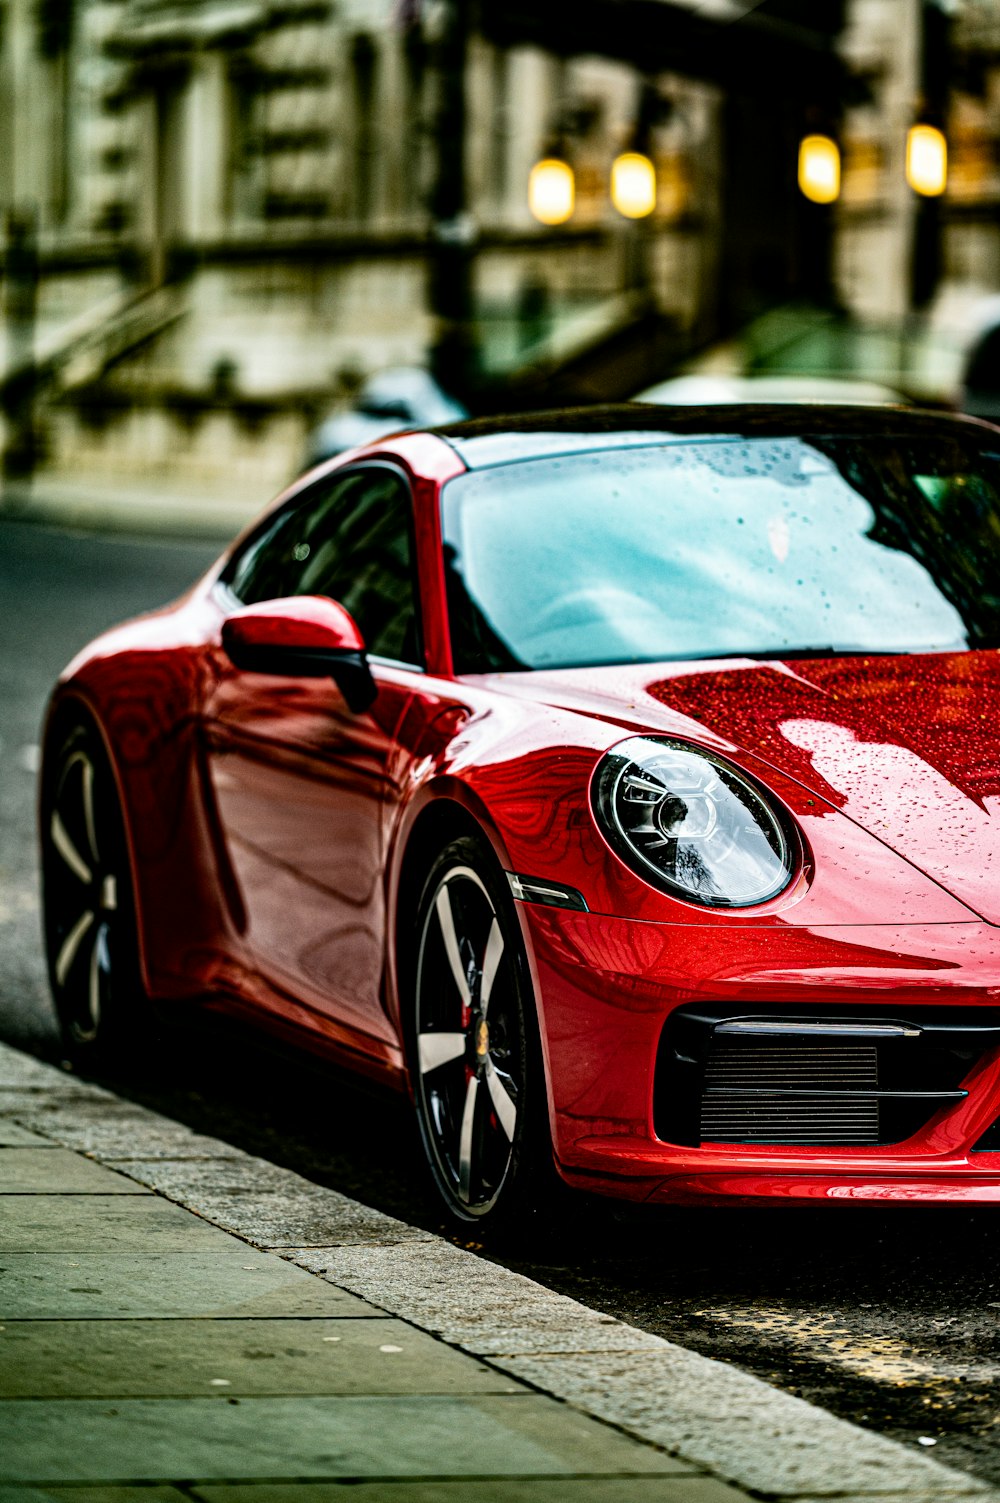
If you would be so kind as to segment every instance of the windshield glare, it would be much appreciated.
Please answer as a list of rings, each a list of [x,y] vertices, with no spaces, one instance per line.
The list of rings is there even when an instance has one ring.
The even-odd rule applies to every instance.
[[[1000,639],[1000,495],[999,456],[952,437],[907,438],[723,438],[629,448],[511,464],[461,475],[443,489],[443,522],[450,619],[456,671],[468,672],[726,656],[793,656],[797,653],[916,652],[993,645]]]

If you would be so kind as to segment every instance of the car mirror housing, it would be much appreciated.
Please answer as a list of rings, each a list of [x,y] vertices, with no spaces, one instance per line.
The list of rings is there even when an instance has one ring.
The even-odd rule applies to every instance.
[[[332,677],[352,712],[359,713],[370,707],[378,690],[371,672],[362,635],[348,611],[334,600],[318,596],[305,596],[259,602],[239,609],[222,624],[222,647],[235,666],[245,671],[292,677]]]

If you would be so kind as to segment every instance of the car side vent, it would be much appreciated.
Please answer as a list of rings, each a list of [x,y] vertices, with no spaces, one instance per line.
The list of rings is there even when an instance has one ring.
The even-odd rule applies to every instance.
[[[753,1036],[715,1036],[706,1062],[700,1120],[701,1142],[756,1143],[843,1146],[873,1146],[879,1143],[878,1050],[874,1043],[783,1038],[762,1040]]]

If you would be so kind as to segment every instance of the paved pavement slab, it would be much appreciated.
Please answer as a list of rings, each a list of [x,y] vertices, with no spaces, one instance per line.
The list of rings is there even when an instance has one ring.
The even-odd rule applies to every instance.
[[[28,1061],[24,1073],[0,1046],[0,1112],[60,1143],[105,1142],[90,1150],[107,1170],[110,1149],[127,1181],[171,1196],[86,1192],[7,1194],[0,1201],[0,1289],[0,1376],[14,1396],[0,1399],[0,1503],[40,1503],[55,1490],[64,1503],[148,1503],[176,1503],[170,1483],[191,1503],[304,1503],[350,1486],[355,1503],[563,1503],[729,1502],[750,1492],[795,1503],[868,1498],[910,1503],[987,1495],[985,1485],[883,1437],[866,1433],[751,1377],[556,1294],[535,1281],[261,1161],[188,1134],[103,1092]],[[11,1146],[31,1192],[60,1170],[52,1150]]]
[[[0,1503],[190,1503],[190,1495],[172,1486],[117,1487],[60,1487],[0,1486]]]
[[[371,1305],[290,1265],[229,1240],[221,1251],[56,1255],[33,1253],[0,1255],[0,1307],[6,1315],[23,1319],[172,1319],[225,1317],[247,1319],[291,1317],[372,1315]]]
[[[0,1195],[23,1194],[150,1194],[147,1188],[74,1152],[61,1148],[5,1147],[0,1147]]]
[[[375,1316],[367,1319],[261,1319],[72,1321],[7,1321],[0,1333],[0,1398],[206,1396],[224,1388],[226,1396],[275,1395],[522,1393],[520,1383],[459,1353],[402,1321]]]
[[[49,1090],[61,1085],[65,1088],[65,1082],[59,1082],[53,1067],[26,1054],[6,1048],[0,1054],[0,1088],[31,1088],[36,1087]]]
[[[154,1251],[205,1251],[230,1247],[232,1239],[215,1227],[161,1198],[149,1195],[21,1195],[4,1197],[0,1226],[0,1253],[43,1249],[48,1252]]]
[[[390,1299],[392,1310],[481,1356],[560,1351],[625,1351],[663,1348],[660,1338],[588,1308],[533,1281],[436,1237],[430,1242],[394,1248],[336,1246],[319,1249],[288,1249],[283,1255],[382,1306]]]
[[[354,1484],[346,1495],[344,1488],[328,1484],[259,1484],[247,1486],[196,1486],[192,1493],[202,1503],[349,1503],[401,1503],[745,1503],[745,1494],[715,1479],[703,1477],[576,1477],[568,1478],[502,1478],[369,1483]],[[77,1503],[75,1493],[72,1500],[65,1494],[65,1503]],[[119,1503],[110,1497],[106,1503]]]
[[[834,1498],[841,1503],[845,1494],[902,1494],[910,1499],[928,1491],[937,1498],[960,1497],[990,1492],[984,1483],[957,1472],[948,1473],[926,1456],[880,1436],[861,1431],[745,1374],[682,1348],[667,1345],[659,1352],[592,1354],[540,1354],[503,1359],[504,1369],[657,1443],[671,1445],[712,1472],[723,1468],[752,1491],[784,1498]]]
[[[77,1081],[75,1077],[67,1077],[66,1086],[0,1085],[0,1117],[13,1118],[32,1129],[49,1109],[73,1110],[78,1106],[84,1108],[99,1108],[107,1093]]]
[[[434,1235],[262,1160],[244,1154],[243,1160],[183,1161],[122,1159],[110,1161],[120,1170],[199,1213],[207,1219],[261,1247],[386,1243],[437,1241]]]
[[[225,1142],[207,1137],[131,1102],[108,1096],[102,1092],[96,1097],[74,1095],[69,1101],[56,1093],[21,1093],[15,1098],[0,1091],[0,1111],[16,1111],[19,1122],[40,1133],[47,1133],[69,1148],[96,1155],[104,1161],[133,1158],[138,1153],[145,1160],[165,1158],[175,1161],[188,1159],[216,1161],[223,1158],[242,1159],[245,1155]]]
[[[978,1479],[944,1468],[925,1454],[860,1429],[736,1369],[623,1324],[448,1243],[387,1247],[286,1250],[285,1256],[392,1312],[435,1332],[513,1374],[649,1440],[697,1461],[706,1469],[767,1497],[840,1497],[846,1493],[930,1495],[947,1498],[986,1494],[990,1489]]]
[[[522,1396],[457,1399],[440,1397],[232,1398],[133,1400],[0,1401],[0,1481],[6,1482],[216,1480],[391,1478],[419,1477],[685,1474],[694,1469],[546,1397],[526,1393]]]
[[[0,1148],[16,1147],[20,1148],[31,1147],[40,1149],[45,1148],[51,1151],[58,1151],[57,1146],[54,1142],[32,1132],[12,1121],[0,1118]]]

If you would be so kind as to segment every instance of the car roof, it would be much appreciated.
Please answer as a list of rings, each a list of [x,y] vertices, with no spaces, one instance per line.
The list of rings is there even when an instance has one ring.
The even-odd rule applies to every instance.
[[[844,405],[824,403],[753,403],[674,407],[638,402],[477,419],[432,430],[457,452],[468,469],[481,469],[539,458],[701,439],[780,436],[835,435],[869,437],[967,432],[998,441],[1000,437],[995,427],[969,417],[900,407]]]

